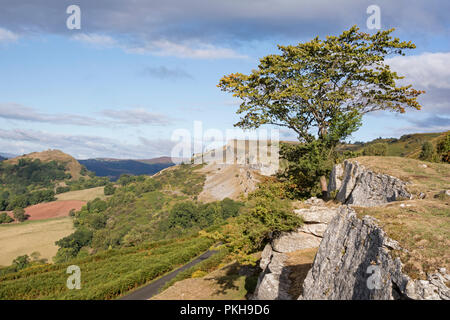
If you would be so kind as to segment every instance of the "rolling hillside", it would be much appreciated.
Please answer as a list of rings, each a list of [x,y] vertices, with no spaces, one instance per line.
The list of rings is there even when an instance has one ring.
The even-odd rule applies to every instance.
[[[449,132],[440,132],[438,133],[420,133],[403,135],[399,139],[393,138],[379,138],[365,143],[345,144],[340,147],[341,150],[355,151],[355,152],[363,150],[365,147],[379,143],[387,143],[387,149],[386,156],[395,156],[412,158],[417,159],[421,151],[422,145],[426,142],[430,142],[436,147],[437,143],[446,136]]]

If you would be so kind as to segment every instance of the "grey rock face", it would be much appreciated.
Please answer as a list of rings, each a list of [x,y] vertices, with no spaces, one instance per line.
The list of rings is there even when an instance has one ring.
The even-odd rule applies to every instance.
[[[300,215],[305,223],[329,223],[336,214],[337,212],[335,208],[312,206],[311,208],[305,209],[297,209],[293,211],[297,214]]]
[[[376,206],[398,200],[410,199],[411,195],[406,189],[406,183],[397,178],[384,174],[377,174],[362,166],[356,161],[352,162],[345,160],[344,165],[343,172],[340,176],[342,165],[336,165],[333,169],[330,177],[329,192],[338,191],[335,199],[342,203],[347,204],[351,204],[359,206]],[[342,182],[340,178],[342,175]]]
[[[285,270],[284,263],[287,257],[284,253],[272,252],[270,261],[259,276],[256,288],[252,298],[255,300],[291,300],[294,298],[288,293],[290,286],[290,281],[288,273]],[[268,248],[267,251],[271,251]]]
[[[330,193],[335,190],[339,190],[341,186],[344,172],[342,164],[336,164],[333,168],[331,173],[330,176],[328,187],[328,192]]]
[[[369,300],[412,299],[449,299],[450,290],[445,284],[446,275],[439,273],[430,275],[428,281],[414,281],[402,272],[402,265],[399,258],[392,259],[388,252],[392,249],[401,249],[397,242],[387,237],[384,231],[378,227],[376,220],[371,217],[367,216],[360,220],[352,209],[346,206],[341,206],[338,213],[333,219],[326,230],[313,264],[303,284],[303,295],[298,299]]]
[[[278,252],[285,253],[291,252],[303,249],[313,248],[317,248],[320,244],[321,238],[309,233],[302,232],[300,227],[297,231],[286,233],[282,233],[280,236],[273,240],[272,246],[274,250]]]
[[[327,223],[337,214],[337,209],[324,207],[312,206],[312,208],[296,210],[295,212],[303,217],[305,224],[295,231],[287,233],[281,233],[266,245],[261,255],[260,266],[263,271],[259,276],[257,286],[253,295],[252,299],[259,300],[274,300],[279,299],[286,300],[295,299],[289,293],[289,289],[291,285],[291,281],[289,278],[289,271],[285,264],[287,257],[286,253],[293,252],[299,250],[319,247],[323,235],[327,227]],[[311,202],[316,203],[320,203],[313,199]]]

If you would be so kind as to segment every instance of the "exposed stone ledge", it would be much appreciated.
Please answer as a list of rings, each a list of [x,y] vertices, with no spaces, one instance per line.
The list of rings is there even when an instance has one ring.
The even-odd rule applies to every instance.
[[[356,161],[350,161],[346,160],[343,165],[339,164],[335,165],[331,173],[328,189],[329,194],[337,193],[336,200],[344,204],[349,204],[369,207],[382,205],[389,202],[407,199],[411,199],[411,195],[406,189],[406,183],[395,177],[384,174],[377,174],[361,165]]]
[[[438,272],[428,276],[428,280],[413,280],[402,272],[402,265],[399,258],[393,259],[389,253],[391,249],[402,250],[397,242],[389,238],[377,224],[377,220],[369,216],[359,219],[351,208],[343,205],[329,225],[325,233],[312,267],[303,284],[303,294],[299,299],[368,300],[413,299],[450,299],[450,289],[445,285],[450,279],[443,268]]]

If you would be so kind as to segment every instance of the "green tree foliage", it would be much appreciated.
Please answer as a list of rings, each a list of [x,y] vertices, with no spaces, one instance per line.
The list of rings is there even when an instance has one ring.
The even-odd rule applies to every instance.
[[[224,226],[220,232],[209,233],[209,236],[224,243],[234,257],[240,262],[246,264],[254,264],[257,260],[253,254],[263,248],[266,243],[279,233],[291,231],[299,227],[302,223],[302,219],[292,211],[291,203],[288,199],[278,198],[283,191],[276,192],[275,189],[262,184],[254,193],[249,194],[248,198],[239,215],[228,224]]]
[[[20,222],[23,222],[29,218],[29,215],[26,214],[24,209],[22,208],[15,208],[13,212],[14,218],[16,220]]]
[[[109,195],[113,195],[115,191],[115,188],[113,184],[112,183],[108,183],[104,188],[104,194],[108,196]]]
[[[19,256],[13,260],[13,266],[15,266],[15,270],[18,271],[23,269],[29,266],[30,264],[30,259],[28,255],[21,255],[23,256]]]
[[[438,157],[440,157],[440,161],[448,163],[450,163],[450,133],[447,133],[444,138],[439,141],[437,145],[437,149]]]
[[[223,77],[218,85],[223,91],[230,92],[242,101],[237,113],[242,115],[240,121],[234,125],[246,129],[257,128],[265,124],[275,125],[288,128],[296,132],[300,141],[306,144],[315,144],[307,147],[315,153],[327,156],[333,153],[325,149],[333,149],[340,140],[344,139],[359,127],[362,115],[379,110],[386,110],[403,113],[407,108],[420,109],[417,98],[423,91],[414,90],[411,85],[398,86],[396,81],[403,78],[393,72],[385,62],[386,57],[394,55],[404,55],[404,50],[416,48],[411,42],[402,42],[397,38],[391,38],[392,29],[371,34],[361,32],[355,26],[337,36],[329,36],[323,41],[317,37],[311,41],[292,46],[278,46],[282,54],[271,54],[261,59],[258,68],[248,75],[235,73]],[[322,161],[328,167],[312,170],[326,172],[330,169],[328,161]],[[322,180],[322,191],[327,183]],[[311,171],[306,168],[299,171]]]
[[[431,142],[427,141],[422,145],[422,149],[420,155],[419,154],[419,159],[426,161],[435,162],[437,159],[437,154],[435,148]]]
[[[92,231],[85,229],[77,229],[74,233],[55,242],[59,247],[57,254],[54,259],[54,261],[59,263],[67,261],[76,257],[82,248],[91,244],[92,238]]]
[[[372,143],[374,144],[370,144],[363,148],[362,155],[367,156],[386,156],[387,154],[388,147],[387,143]]]
[[[0,224],[13,222],[15,220],[11,218],[7,213],[3,212],[1,213],[0,214]]]

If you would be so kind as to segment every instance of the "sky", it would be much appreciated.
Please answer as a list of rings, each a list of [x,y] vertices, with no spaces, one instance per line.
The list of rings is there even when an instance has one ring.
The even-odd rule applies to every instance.
[[[408,52],[406,56],[392,57],[386,61],[393,69],[405,77],[404,82],[427,92],[418,99],[424,109],[403,114],[379,112],[365,116],[362,127],[348,140],[366,141],[381,137],[399,137],[404,134],[420,132],[436,132],[450,130],[450,21],[447,16],[450,11],[450,1],[439,1],[291,0],[150,0],[78,0],[0,0],[0,133],[0,152],[20,154],[49,149],[59,149],[79,159],[102,157],[119,158],[148,158],[169,155],[176,142],[171,137],[177,129],[193,130],[194,121],[201,121],[204,130],[215,129],[224,132],[240,119],[236,112],[240,102],[227,93],[221,92],[217,85],[222,76],[235,72],[248,73],[257,68],[260,59],[266,55],[279,53],[277,45],[291,45],[310,40],[317,36],[336,35],[356,24],[365,32],[375,32],[367,28],[367,8],[371,5],[379,5],[382,29],[396,28],[394,36],[415,43],[417,48]],[[81,11],[80,29],[68,29],[66,20],[72,15],[65,12],[70,5],[78,5]],[[296,140],[293,132],[281,130],[281,139]]]

